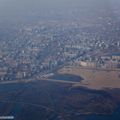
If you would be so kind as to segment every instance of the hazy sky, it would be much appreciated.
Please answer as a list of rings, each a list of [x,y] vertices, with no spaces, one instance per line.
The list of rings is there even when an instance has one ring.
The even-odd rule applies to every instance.
[[[115,3],[119,2],[120,4],[120,1],[118,0],[0,0],[0,14],[1,20],[8,19],[14,19],[25,16],[30,15],[32,13],[38,13],[42,11],[48,11],[48,13],[49,15],[49,11],[53,11],[57,12],[63,11],[64,14],[66,14],[66,11],[70,11],[76,9],[83,10],[81,9],[87,10],[88,8],[88,13],[91,9],[95,10],[99,9],[99,7],[104,6],[110,3],[109,1],[114,1],[112,2],[116,4],[114,5],[119,5]],[[44,12],[43,13],[44,15]]]

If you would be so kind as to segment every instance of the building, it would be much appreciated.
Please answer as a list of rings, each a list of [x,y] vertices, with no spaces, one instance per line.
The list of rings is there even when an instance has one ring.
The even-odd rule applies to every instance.
[[[114,54],[113,56],[112,54],[112,59],[115,60],[120,60],[120,54]]]
[[[108,61],[107,63],[106,61],[105,67],[111,69],[119,68],[118,67],[119,63],[116,61]]]
[[[99,65],[95,62],[87,61],[79,61],[79,65],[83,67],[86,67],[95,68]]]

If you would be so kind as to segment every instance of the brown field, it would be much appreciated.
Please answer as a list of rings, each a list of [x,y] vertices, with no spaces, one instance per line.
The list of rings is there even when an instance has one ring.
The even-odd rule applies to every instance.
[[[104,70],[100,69],[91,69],[83,68],[77,67],[79,68],[73,67],[65,67],[61,69],[57,72],[60,74],[67,74],[78,75],[82,77],[83,78],[85,79],[79,84],[78,83],[73,85],[73,87],[77,87],[82,86],[89,88],[95,89],[99,89],[112,88],[110,89],[115,88],[120,88],[120,70],[108,70],[102,69]]]

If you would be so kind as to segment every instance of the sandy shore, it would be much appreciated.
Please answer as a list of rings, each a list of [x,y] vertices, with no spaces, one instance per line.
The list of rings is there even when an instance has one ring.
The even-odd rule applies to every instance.
[[[120,70],[105,70],[99,69],[99,70],[83,68],[77,67],[79,68],[73,67],[65,67],[61,69],[57,72],[60,74],[71,74],[80,76],[85,79],[81,82],[82,83],[76,84],[72,87],[86,86],[84,87],[86,87],[94,89],[98,89],[111,88],[120,88]]]

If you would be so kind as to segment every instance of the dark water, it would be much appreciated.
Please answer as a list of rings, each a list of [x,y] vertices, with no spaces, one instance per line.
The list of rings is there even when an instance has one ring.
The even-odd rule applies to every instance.
[[[111,115],[90,115],[84,116],[86,115],[80,116],[78,116],[78,120],[80,118],[84,118],[86,120],[120,120],[120,106],[119,105],[117,111],[116,111]]]
[[[15,116],[15,120],[62,120],[58,117],[60,112],[64,111],[65,108],[66,110],[67,100],[65,104],[64,105],[65,99],[65,98],[75,94],[80,95],[84,95],[90,97],[88,96],[95,98],[96,96],[100,98],[108,99],[112,99],[112,96],[104,91],[98,90],[100,91],[95,90],[91,90],[84,88],[74,89],[70,90],[67,88],[71,87],[69,85],[57,84],[58,83],[44,82],[40,81],[38,82],[28,83],[26,84],[22,83],[16,84],[0,85],[0,115],[11,115]],[[120,120],[120,106],[118,103],[117,108],[113,113],[114,114],[108,115],[93,115],[95,114],[88,115],[76,115],[75,112],[71,114],[71,116],[67,119],[70,120]],[[56,111],[50,111],[39,106],[36,106],[36,105],[42,105],[46,107],[54,109]],[[72,110],[69,109],[65,114],[65,116],[67,112],[74,111],[71,109]],[[35,105],[31,105],[33,104],[37,104]]]
[[[55,74],[54,76],[50,77],[51,79],[60,80],[68,81],[79,82],[82,80],[83,80],[83,78],[79,76],[67,74]]]

